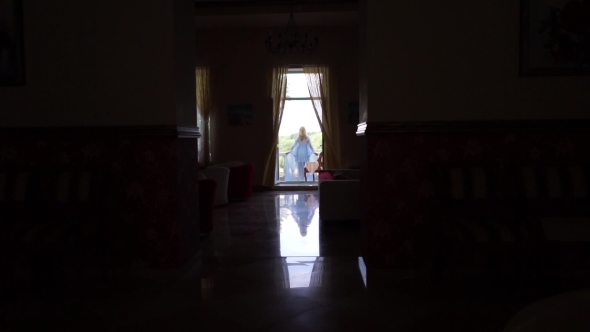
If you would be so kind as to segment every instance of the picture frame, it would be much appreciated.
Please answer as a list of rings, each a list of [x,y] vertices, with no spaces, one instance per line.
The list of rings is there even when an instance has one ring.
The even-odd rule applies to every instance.
[[[233,126],[248,126],[253,125],[253,106],[250,104],[240,104],[238,105],[232,105],[228,106],[228,125]]]
[[[555,76],[578,75],[590,75],[590,31],[588,25],[590,21],[590,1],[564,0],[521,0],[520,9],[520,76]]]
[[[0,0],[0,86],[17,86],[25,84],[24,46],[23,27],[23,5],[22,0]]]

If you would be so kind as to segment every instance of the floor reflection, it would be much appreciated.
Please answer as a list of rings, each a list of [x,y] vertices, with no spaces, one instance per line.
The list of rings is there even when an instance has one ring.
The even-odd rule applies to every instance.
[[[319,206],[318,202],[313,194],[296,194],[292,195],[281,195],[277,197],[277,206],[280,210],[280,248],[281,256],[286,257],[319,256],[319,213],[317,213]]]
[[[150,271],[145,277],[126,280],[111,279],[109,283],[80,288],[77,279],[54,287],[11,287],[12,299],[0,295],[0,331],[39,331],[48,329],[58,331],[219,331],[298,331],[501,331],[508,320],[525,306],[564,287],[576,287],[570,284],[536,285],[539,289],[529,293],[528,284],[523,293],[520,283],[493,287],[484,279],[482,285],[458,279],[455,283],[431,285],[395,270],[368,268],[358,254],[360,232],[356,226],[340,222],[319,225],[317,193],[295,192],[283,193],[255,193],[249,201],[233,203],[216,209],[213,233],[200,239],[202,253],[193,269],[180,278],[179,271]]]
[[[302,288],[309,287],[312,280],[312,271],[317,270],[316,263],[320,258],[319,257],[319,215],[317,212],[319,205],[317,200],[313,194],[295,194],[291,195],[281,195],[277,197],[277,206],[280,210],[280,246],[281,256],[285,257],[285,263],[287,267],[288,279],[288,288]]]
[[[314,271],[314,266],[318,258],[310,257],[286,257],[286,264],[288,269],[289,283],[289,288],[301,288],[310,287],[310,285],[313,269]]]
[[[201,283],[203,299],[214,298],[214,290],[225,289],[236,282],[235,277],[228,278],[227,282],[214,276],[218,266],[232,266],[231,270],[235,269],[240,270],[238,266],[244,262],[261,260],[257,263],[247,263],[250,269],[264,271],[260,279],[267,279],[276,286],[278,292],[291,290],[298,291],[323,292],[335,285],[346,284],[346,288],[364,288],[363,278],[365,274],[359,262],[354,231],[345,228],[339,229],[331,228],[331,232],[327,232],[326,228],[322,228],[323,234],[320,234],[319,207],[317,192],[296,192],[271,195],[262,195],[255,203],[245,204],[216,209],[215,230],[207,240],[211,245],[203,252],[207,259],[207,276],[203,276]]]

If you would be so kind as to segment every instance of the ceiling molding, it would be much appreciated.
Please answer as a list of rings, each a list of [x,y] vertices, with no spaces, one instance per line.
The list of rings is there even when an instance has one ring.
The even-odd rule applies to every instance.
[[[195,21],[195,27],[198,29],[212,29],[235,28],[273,28],[284,27],[289,17],[289,13],[283,13],[279,14],[275,13],[273,14],[252,14],[230,15],[199,16]],[[358,27],[359,21],[358,12],[349,12],[296,13],[295,18],[297,25],[303,27],[324,27],[347,26],[353,26]]]
[[[358,4],[360,0],[196,0],[195,3],[196,8],[209,8],[232,7],[267,6],[272,6],[276,5],[287,6],[331,4]]]
[[[358,11],[358,0],[323,0],[319,1],[202,1],[195,2],[196,11],[196,15],[227,15],[250,14],[288,13],[292,10],[296,12],[335,12]]]

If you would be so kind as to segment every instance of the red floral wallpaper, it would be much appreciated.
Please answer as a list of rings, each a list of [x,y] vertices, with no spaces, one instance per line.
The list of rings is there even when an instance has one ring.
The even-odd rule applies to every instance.
[[[87,166],[95,168],[106,168],[112,170],[114,175],[114,183],[108,221],[110,238],[109,257],[112,266],[116,268],[174,268],[180,266],[195,253],[199,238],[198,219],[197,161],[197,138],[177,138],[173,136],[142,136],[126,138],[117,137],[113,138],[101,137],[87,138],[5,139],[0,142],[0,166],[21,165],[52,166]]]
[[[363,138],[366,143],[366,154],[362,165],[364,170],[361,174],[363,186],[363,236],[364,240],[363,255],[367,266],[387,268],[391,267],[412,268],[428,264],[430,259],[429,250],[434,248],[428,244],[430,221],[437,217],[436,212],[432,209],[434,188],[428,171],[434,162],[529,161],[546,162],[576,160],[590,160],[590,134],[582,131],[558,132],[516,131],[405,133],[382,133],[368,134]]]
[[[177,140],[178,152],[177,162],[178,182],[178,219],[180,234],[181,254],[180,258],[181,262],[185,262],[190,259],[197,252],[199,244],[195,237],[200,235],[199,227],[198,184],[198,154],[197,139],[181,138]]]

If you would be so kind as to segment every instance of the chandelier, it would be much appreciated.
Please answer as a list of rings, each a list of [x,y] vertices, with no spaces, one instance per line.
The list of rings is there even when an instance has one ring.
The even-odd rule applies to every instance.
[[[291,9],[289,20],[287,26],[280,32],[276,41],[274,41],[270,33],[265,42],[266,49],[271,53],[276,54],[293,53],[295,52],[301,54],[314,52],[318,48],[319,42],[318,37],[309,38],[307,33],[300,33],[295,22],[293,11]]]

